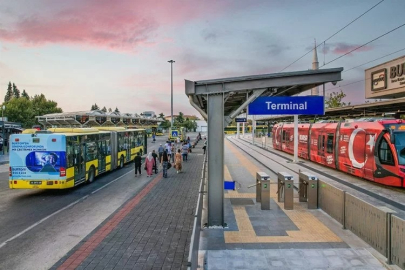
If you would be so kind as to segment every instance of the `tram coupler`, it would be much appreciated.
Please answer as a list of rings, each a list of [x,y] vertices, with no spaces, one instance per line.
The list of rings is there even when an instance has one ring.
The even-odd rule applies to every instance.
[[[293,176],[290,175],[285,172],[279,172],[278,175],[278,192],[277,190],[278,198],[278,202],[284,202],[284,209],[288,210],[292,210],[293,208],[293,197],[294,183]]]
[[[299,201],[302,202],[308,202],[308,209],[318,209],[318,177],[315,176],[307,172],[300,172],[299,175]]]

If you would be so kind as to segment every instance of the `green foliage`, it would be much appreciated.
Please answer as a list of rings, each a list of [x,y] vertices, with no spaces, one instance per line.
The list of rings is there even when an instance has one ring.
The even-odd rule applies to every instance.
[[[31,128],[35,123],[35,116],[33,108],[33,103],[25,98],[14,98],[9,101],[10,102],[5,103],[5,107],[4,114],[5,117],[8,117],[8,121],[21,123],[23,127],[27,128]]]
[[[41,95],[35,95],[31,100],[33,106],[33,110],[34,114],[33,117],[37,116],[41,116],[46,114],[57,113],[61,113],[62,109],[58,107],[57,106],[57,102],[56,102],[52,100],[47,100],[44,94],[39,94]]]
[[[13,97],[16,98],[20,98],[20,92],[16,85],[13,83]]]
[[[99,110],[100,109],[98,105],[95,103],[95,104],[91,106],[91,110]]]
[[[183,124],[185,120],[184,119],[184,114],[181,112],[179,112],[179,114],[174,120],[175,123],[177,123],[176,126],[182,126],[182,124]]]
[[[4,98],[4,102],[6,102],[10,101],[13,96],[13,94],[12,85],[10,81],[7,88],[6,94]]]
[[[107,112],[107,110],[105,106],[101,109],[103,112]]]
[[[119,110],[116,106],[116,110],[115,108],[114,112],[119,113],[121,112]]]
[[[343,100],[346,96],[346,95],[341,89],[340,92],[334,92],[330,93],[328,98],[325,97],[325,104],[327,108],[331,108],[348,106],[351,104],[350,102],[346,104]]]
[[[162,113],[160,113],[158,117],[159,118],[164,119],[164,114]]]
[[[26,89],[24,89],[21,95],[21,97],[23,97],[29,100],[30,100],[30,98],[28,94],[25,90]]]
[[[112,109],[110,108],[109,107],[108,112],[112,112]]]
[[[164,120],[160,125],[160,127],[164,128],[162,129],[167,129],[171,127],[171,122],[167,120]]]

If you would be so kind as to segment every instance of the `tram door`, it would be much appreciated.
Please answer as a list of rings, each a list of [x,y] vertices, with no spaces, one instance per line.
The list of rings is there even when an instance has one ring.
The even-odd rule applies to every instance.
[[[374,147],[373,146],[375,138],[374,139],[374,134],[367,133],[365,134],[364,147],[364,155],[365,159],[364,170],[364,178],[375,181],[374,180],[373,172],[376,170],[375,162],[370,162],[375,159],[374,158]]]
[[[319,134],[318,137],[318,152],[317,150],[318,157],[317,155],[316,160],[318,163],[325,164],[326,159],[325,156],[326,149],[325,148],[325,135],[323,134]]]
[[[85,159],[84,161],[85,154],[84,147],[82,143],[80,142],[75,142],[74,145],[74,149],[75,157],[74,161],[75,171],[74,179],[75,181],[75,185],[83,182],[85,178]],[[79,141],[83,138],[79,137]]]
[[[106,169],[106,142],[104,141],[98,141],[98,150],[99,148],[98,155],[98,168],[99,174],[105,171]]]

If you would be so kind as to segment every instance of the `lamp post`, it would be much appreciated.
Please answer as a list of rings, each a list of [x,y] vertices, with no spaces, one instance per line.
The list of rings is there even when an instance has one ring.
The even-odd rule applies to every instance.
[[[175,63],[175,61],[174,60],[170,60],[167,62],[171,63],[171,128],[173,128],[173,63]]]
[[[4,156],[5,150],[5,126],[4,115],[5,105],[2,105],[2,123],[3,121],[2,132],[3,142],[2,153]]]

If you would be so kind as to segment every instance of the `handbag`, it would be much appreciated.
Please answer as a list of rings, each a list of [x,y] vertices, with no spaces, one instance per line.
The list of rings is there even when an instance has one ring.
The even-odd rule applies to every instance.
[[[168,162],[167,169],[170,169],[172,166],[170,162]]]

